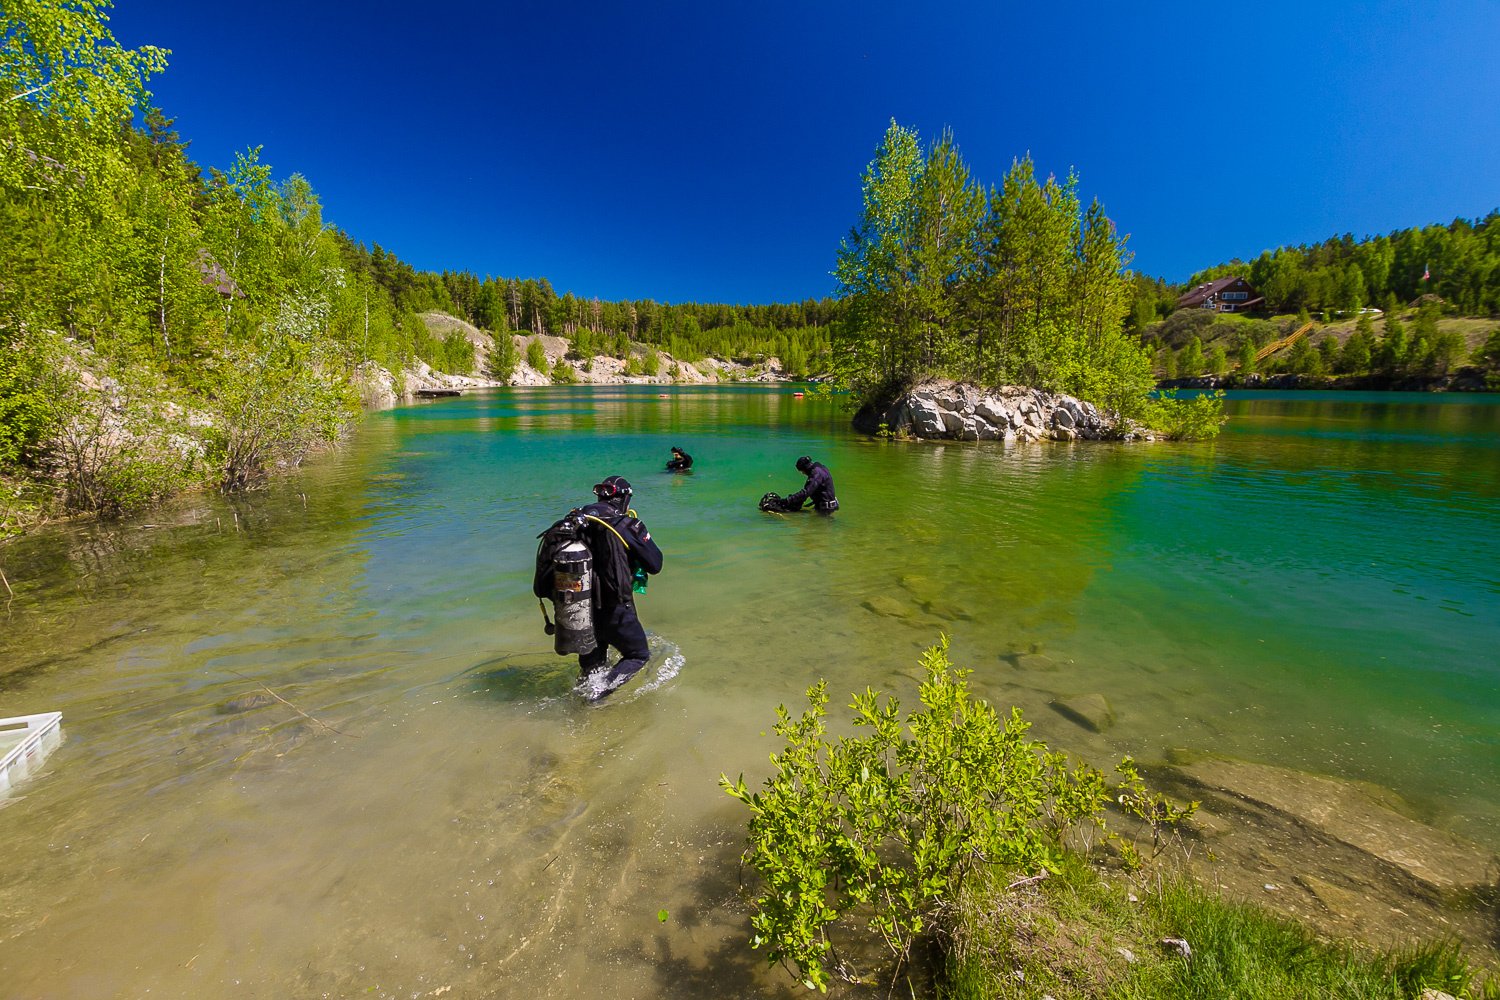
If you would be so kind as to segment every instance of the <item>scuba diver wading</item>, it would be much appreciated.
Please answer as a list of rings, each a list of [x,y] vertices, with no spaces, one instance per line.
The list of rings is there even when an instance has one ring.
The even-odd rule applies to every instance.
[[[765,494],[759,502],[760,510],[775,513],[788,513],[802,510],[807,501],[811,500],[818,513],[831,514],[839,509],[839,503],[835,495],[832,477],[827,467],[807,456],[797,458],[795,468],[808,478],[802,489],[784,498],[773,492]]]
[[[576,509],[542,533],[537,555],[533,590],[536,597],[553,599],[557,622],[548,621],[549,634],[554,634],[557,653],[579,655],[580,685],[590,700],[599,700],[619,687],[644,667],[650,655],[645,632],[635,611],[635,593],[645,593],[647,574],[659,573],[664,557],[644,524],[628,506],[634,490],[622,476],[610,476],[594,487],[596,502]],[[614,667],[604,671],[611,645],[621,654]]]

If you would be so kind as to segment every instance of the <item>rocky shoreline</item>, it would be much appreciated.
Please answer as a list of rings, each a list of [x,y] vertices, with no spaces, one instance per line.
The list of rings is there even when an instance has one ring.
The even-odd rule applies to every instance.
[[[989,389],[946,380],[928,380],[903,391],[892,401],[864,406],[855,416],[854,427],[864,433],[923,439],[971,441],[1001,441],[1009,444],[1042,441],[1113,440],[1118,441],[1151,440],[1151,432],[1072,396],[1021,386],[1006,386]]]
[[[783,382],[792,380],[775,356],[753,364],[715,357],[689,363],[657,348],[658,375],[627,375],[627,360],[605,354],[586,359],[567,359],[571,344],[563,336],[511,334],[517,359],[513,373],[504,380],[482,375],[457,375],[438,372],[422,361],[401,373],[401,377],[368,361],[357,373],[362,399],[368,408],[385,408],[413,397],[418,390],[551,385],[559,382],[551,375],[558,363],[567,360],[572,369],[571,381],[580,384],[714,384],[722,382]],[[433,336],[441,338],[458,331],[474,346],[476,371],[490,372],[496,337],[464,321],[444,313],[430,312],[421,315]],[[546,362],[545,370],[534,369],[525,359],[533,341],[540,343]],[[649,348],[632,344],[635,356],[644,358]]]

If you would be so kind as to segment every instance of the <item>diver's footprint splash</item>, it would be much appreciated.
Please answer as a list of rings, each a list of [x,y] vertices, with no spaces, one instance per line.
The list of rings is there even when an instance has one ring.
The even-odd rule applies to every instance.
[[[644,668],[611,695],[602,681],[619,657],[612,649],[606,664],[578,681],[573,690],[590,701],[618,702],[631,701],[661,688],[677,677],[686,661],[677,644],[657,634],[648,633],[648,647],[651,656]]]

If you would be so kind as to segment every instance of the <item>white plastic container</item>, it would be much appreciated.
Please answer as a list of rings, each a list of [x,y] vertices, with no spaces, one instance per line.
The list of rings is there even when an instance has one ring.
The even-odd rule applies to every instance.
[[[57,746],[62,742],[61,712],[46,713],[0,719],[0,752],[4,753],[0,765],[0,796],[8,795],[13,787],[34,773]]]

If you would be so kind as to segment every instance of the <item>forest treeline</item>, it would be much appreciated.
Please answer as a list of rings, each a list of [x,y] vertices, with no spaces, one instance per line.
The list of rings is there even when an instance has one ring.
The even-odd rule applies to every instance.
[[[1406,305],[1425,295],[1438,296],[1452,313],[1468,316],[1500,315],[1500,210],[1492,210],[1482,218],[1462,219],[1358,239],[1347,233],[1318,243],[1265,251],[1252,261],[1233,260],[1201,270],[1183,287],[1143,278],[1136,282],[1132,323],[1138,330],[1172,312],[1178,296],[1196,285],[1229,276],[1243,276],[1265,297],[1267,310],[1274,313],[1352,313],[1364,307],[1386,307],[1392,300]]]
[[[487,331],[565,337],[570,343],[570,354],[581,359],[605,353],[624,358],[631,345],[653,345],[678,360],[693,363],[708,357],[752,363],[774,356],[793,374],[814,374],[827,368],[831,327],[839,316],[839,304],[830,297],[788,304],[736,305],[713,303],[659,303],[651,299],[611,301],[556,292],[548,278],[481,278],[469,271],[420,272],[376,245],[368,251],[339,234],[350,254],[351,265],[382,287],[400,311],[442,310]]]
[[[1357,240],[1347,234],[1315,244],[1263,252],[1254,262],[1233,261],[1203,270],[1181,287],[1135,275],[1131,326],[1153,350],[1156,371],[1166,378],[1252,373],[1371,377],[1391,383],[1438,379],[1470,371],[1472,384],[1500,385],[1500,323],[1490,329],[1473,321],[1500,317],[1500,210],[1481,218],[1412,228]],[[1266,300],[1262,307],[1244,315],[1176,308],[1177,297],[1199,284],[1230,276],[1245,277]],[[1260,357],[1262,349],[1312,321],[1314,331],[1285,349]]]

